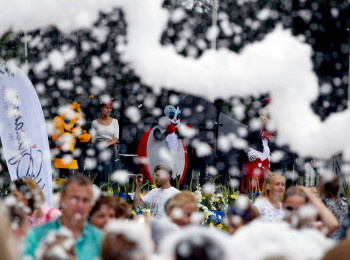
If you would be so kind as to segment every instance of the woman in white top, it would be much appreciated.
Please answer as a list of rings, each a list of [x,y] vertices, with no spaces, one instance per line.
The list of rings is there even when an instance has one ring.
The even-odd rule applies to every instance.
[[[97,167],[96,172],[99,173],[98,181],[100,184],[107,183],[110,175],[117,169],[121,169],[121,165],[118,156],[118,152],[117,143],[119,139],[119,126],[118,121],[110,116],[112,112],[112,102],[108,103],[103,103],[101,102],[100,106],[101,112],[101,116],[97,119],[92,122],[92,144],[95,149],[97,162]]]
[[[263,185],[263,189],[259,198],[255,201],[253,205],[259,210],[262,220],[266,222],[273,222],[282,220],[284,216],[284,211],[282,205],[282,201],[285,190],[285,185],[286,181],[284,177],[273,172],[270,172],[267,176],[265,180]]]

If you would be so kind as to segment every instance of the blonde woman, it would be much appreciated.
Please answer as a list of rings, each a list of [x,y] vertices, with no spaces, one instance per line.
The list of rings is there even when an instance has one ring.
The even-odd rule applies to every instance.
[[[282,205],[282,200],[285,190],[285,185],[286,181],[285,177],[277,174],[271,171],[266,177],[260,197],[255,201],[253,205],[257,208],[260,214],[261,218],[264,222],[272,222],[281,221],[284,216],[284,211]]]

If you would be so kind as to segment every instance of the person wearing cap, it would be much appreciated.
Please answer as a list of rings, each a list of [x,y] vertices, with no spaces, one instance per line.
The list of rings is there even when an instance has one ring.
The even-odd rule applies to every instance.
[[[97,119],[92,122],[92,144],[95,151],[95,157],[97,161],[97,167],[94,171],[99,174],[98,180],[100,184],[107,183],[108,181],[108,177],[116,170],[121,168],[120,159],[119,161],[118,154],[117,143],[119,140],[119,127],[118,120],[111,117],[113,101],[112,97],[108,102],[101,102],[100,104],[101,116]]]

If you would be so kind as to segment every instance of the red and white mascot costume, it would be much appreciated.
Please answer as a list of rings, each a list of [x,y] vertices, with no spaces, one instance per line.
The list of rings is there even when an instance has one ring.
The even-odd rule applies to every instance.
[[[269,121],[268,114],[268,105],[263,108],[263,114],[259,117],[262,121],[264,126],[262,130],[253,132],[248,135],[249,151],[248,149],[246,159],[243,164],[242,171],[242,175],[241,192],[243,193],[244,189],[249,193],[253,193],[261,191],[262,187],[265,177],[270,170],[271,153],[269,145],[269,141],[272,139],[275,134],[266,130]],[[264,100],[270,102],[269,98]]]
[[[165,164],[171,167],[173,172],[173,179],[177,178],[180,184],[182,182],[186,172],[187,164],[187,149],[184,140],[179,137],[177,130],[180,124],[180,116],[181,112],[179,108],[169,105],[164,108],[164,116],[159,119],[157,125],[147,131],[141,138],[138,148],[138,162],[139,168],[144,177],[150,181],[153,185],[153,179],[152,179],[154,167],[157,165]]]

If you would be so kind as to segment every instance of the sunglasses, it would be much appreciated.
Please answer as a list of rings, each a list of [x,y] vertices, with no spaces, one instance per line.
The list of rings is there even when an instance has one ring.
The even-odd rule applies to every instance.
[[[285,206],[284,209],[288,211],[291,211],[298,210],[298,208],[296,208],[289,206]]]

